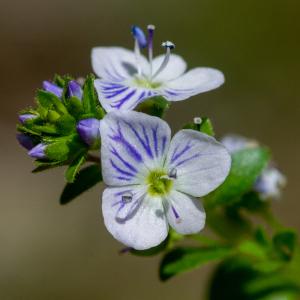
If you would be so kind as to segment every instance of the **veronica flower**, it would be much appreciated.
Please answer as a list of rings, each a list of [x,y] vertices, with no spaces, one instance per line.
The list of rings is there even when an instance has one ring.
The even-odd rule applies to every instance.
[[[127,113],[117,112],[108,113],[101,122],[100,131],[102,144],[101,149],[102,168],[104,181],[108,186],[103,193],[102,202],[102,208],[105,224],[109,232],[118,240],[130,247],[141,250],[153,247],[161,243],[167,237],[169,225],[180,234],[192,234],[200,231],[205,226],[205,214],[202,204],[197,197],[201,197],[209,193],[221,184],[228,174],[231,163],[230,156],[224,146],[219,143],[212,137],[193,130],[181,130],[171,139],[171,133],[168,124],[159,118],[132,111]]]
[[[256,192],[260,194],[260,195],[263,200],[272,198],[276,199],[280,198],[282,189],[286,184],[287,181],[285,176],[276,168],[272,162],[267,165],[267,166],[262,172],[260,176],[259,176],[254,184],[253,188]],[[221,142],[227,149],[230,153],[234,153],[241,150],[249,148],[256,147],[259,145],[257,141],[249,139],[245,137],[237,135],[232,134],[226,136],[222,138]]]
[[[119,110],[132,110],[140,103],[148,98],[156,96],[161,96],[170,101],[177,101],[186,99],[197,94],[217,88],[224,82],[224,77],[222,73],[215,69],[205,67],[192,69],[186,73],[186,63],[180,56],[170,53],[176,47],[172,42],[168,41],[161,44],[166,49],[166,53],[153,59],[153,44],[154,26],[149,24],[147,40],[141,28],[133,25],[132,32],[134,39],[134,52],[120,47],[97,47],[92,50],[92,66],[94,71],[101,79],[95,80],[95,86],[101,103],[106,111]],[[141,48],[148,47],[148,59],[141,54]]]

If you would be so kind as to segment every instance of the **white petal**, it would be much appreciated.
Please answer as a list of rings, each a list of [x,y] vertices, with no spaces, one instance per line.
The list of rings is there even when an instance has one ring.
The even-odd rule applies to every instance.
[[[193,234],[198,232],[203,229],[205,223],[206,215],[203,207],[200,200],[177,191],[172,191],[167,197],[167,218],[170,225],[175,231],[181,234]]]
[[[160,92],[167,100],[172,101],[178,101],[186,99],[197,94],[212,90],[217,88],[224,83],[224,78],[223,73],[215,69],[209,68],[196,68],[189,71],[182,76],[174,80],[168,82],[161,88]]]
[[[97,91],[100,102],[103,107],[107,112],[115,110],[130,110],[134,109],[137,105],[147,98],[153,97],[159,94],[156,91],[138,87],[132,85],[129,81],[120,83],[112,82],[100,79],[96,79],[94,82],[95,87]]]
[[[101,152],[103,179],[106,184],[118,186],[120,185],[137,184],[143,182],[150,169],[161,168],[166,156],[170,141],[170,129],[167,123],[159,118],[150,116],[140,112],[129,111],[125,113],[115,111],[107,114],[101,122],[100,130],[101,136]]]
[[[114,188],[109,188],[105,189],[102,199],[102,209],[105,225],[108,231],[118,240],[128,246],[138,250],[142,250],[157,246],[159,244],[167,237],[168,231],[168,226],[161,200],[159,199],[155,199],[145,196],[145,188],[138,186],[128,186],[130,187]],[[126,204],[122,203],[122,193],[128,193],[129,190],[133,196],[132,201]]]
[[[196,197],[200,197],[205,195],[217,188],[225,179],[229,172],[231,164],[231,159],[230,155],[224,146],[216,141],[213,137],[207,135],[193,130],[180,130],[173,138],[171,142],[166,164],[170,170],[174,168],[177,170],[177,177],[174,181],[174,189]]]
[[[163,82],[174,79],[178,77],[184,73],[186,69],[186,63],[180,55],[171,54],[169,60],[168,64],[165,68],[161,73],[155,77],[155,81],[162,82]],[[164,59],[165,55],[160,55],[155,58],[154,58],[152,63],[153,69],[152,75],[153,74],[158,70],[162,63]]]
[[[136,57],[133,51],[128,50],[124,48],[118,47],[98,47],[92,49],[91,57],[92,61],[92,67],[97,76],[112,82],[121,82],[131,77],[137,72],[137,64]],[[140,63],[143,69],[148,69],[148,63],[145,57],[141,55],[140,59]]]

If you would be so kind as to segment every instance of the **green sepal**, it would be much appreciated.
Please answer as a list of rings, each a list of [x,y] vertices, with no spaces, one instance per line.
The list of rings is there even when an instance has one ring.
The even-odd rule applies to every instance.
[[[206,201],[209,205],[213,205],[222,204],[228,205],[240,200],[241,196],[251,190],[257,178],[261,173],[266,166],[269,160],[270,156],[269,152],[266,148],[260,147],[252,148],[245,149],[235,152],[232,156],[232,163],[230,172],[223,184],[214,191],[205,197]]]
[[[101,167],[97,164],[93,164],[81,170],[80,171],[76,177],[73,183],[67,183],[64,189],[60,198],[60,204],[66,204],[73,200],[75,198],[95,185],[101,181],[102,181]]]
[[[31,171],[33,172],[31,173],[36,173],[51,169],[55,168],[56,167],[63,166],[61,165],[65,164],[59,161],[54,161],[50,162],[46,161],[36,160],[35,163],[37,167]]]
[[[58,133],[56,126],[52,124],[46,123],[42,125],[37,125],[33,124],[31,125],[31,129],[42,134],[44,134],[57,135]]]
[[[54,108],[58,113],[63,114],[68,114],[68,112],[65,106],[59,98],[55,95],[53,93],[47,92],[43,90],[38,90],[37,93],[37,100],[40,105],[46,109],[50,109]]]
[[[48,121],[52,123],[55,122],[61,117],[60,114],[59,114],[54,110],[49,109],[47,115],[47,117]]]
[[[232,249],[228,247],[215,246],[217,247],[190,248],[177,248],[167,253],[164,257],[160,265],[159,276],[160,274],[160,279],[164,281],[180,273],[192,270],[205,264],[212,261],[223,259],[231,254],[232,254]]]
[[[201,120],[202,120],[200,124],[190,123],[187,124],[183,126],[183,129],[192,129],[198,131],[199,131],[206,134],[211,136],[215,136],[212,123],[210,119],[206,117],[201,118]]]
[[[156,116],[162,118],[165,112],[169,107],[170,105],[168,101],[162,97],[161,96],[157,96],[157,97],[150,98],[138,105],[137,110],[137,111],[145,113],[149,115]]]
[[[71,97],[67,99],[66,104],[68,110],[70,114],[76,118],[76,120],[79,120],[81,115],[84,113],[83,108],[82,102],[76,97]]]
[[[283,230],[285,231],[278,232],[273,238],[273,242],[274,248],[281,259],[288,261],[292,259],[295,250],[297,245],[297,233],[293,230]]]
[[[64,136],[70,135],[71,133],[75,132],[76,128],[76,121],[72,116],[68,115],[62,115],[55,123],[57,129],[57,133],[58,131],[59,135]]]
[[[84,113],[87,114],[91,114],[95,117],[99,116],[98,115],[97,105],[99,105],[99,104],[96,92],[94,86],[94,81],[95,77],[92,74],[87,76],[86,80],[83,87],[83,93],[82,104],[84,109]]]
[[[70,183],[74,182],[75,179],[81,167],[85,162],[86,160],[86,156],[87,152],[85,151],[81,151],[72,161],[67,169],[65,173],[65,177],[66,181]]]
[[[69,142],[65,139],[57,139],[56,141],[50,144],[48,144],[44,151],[47,157],[50,161],[61,161],[59,162],[65,161],[69,158],[70,150],[68,143]]]
[[[41,132],[27,127],[28,126],[21,125],[17,125],[17,129],[19,132],[31,135],[37,136],[41,136]]]

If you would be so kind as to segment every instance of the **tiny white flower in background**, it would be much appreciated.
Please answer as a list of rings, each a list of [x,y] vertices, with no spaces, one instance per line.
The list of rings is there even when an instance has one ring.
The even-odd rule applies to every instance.
[[[181,130],[171,139],[171,133],[168,124],[159,118],[136,112],[131,111],[126,113],[116,112],[108,113],[101,122],[100,130],[102,143],[101,152],[103,179],[108,186],[105,190],[102,197],[102,208],[105,224],[109,232],[118,240],[128,246],[140,250],[150,248],[158,245],[167,237],[169,225],[180,234],[191,234],[199,232],[205,226],[205,213],[201,203],[197,197],[202,197],[218,187],[225,179],[229,173],[231,162],[230,155],[224,146],[208,135],[189,129]]]
[[[153,43],[154,25],[148,25],[148,37],[146,38],[142,30],[136,26],[131,27],[135,42],[134,52],[120,47],[98,47],[92,49],[92,66],[95,74],[102,79],[95,80],[95,87],[98,93],[99,99],[102,105],[106,111],[119,110],[132,110],[140,103],[146,99],[156,96],[162,96],[169,101],[177,101],[186,99],[197,94],[205,92],[219,87],[224,81],[223,73],[215,69],[205,67],[192,69],[186,73],[186,63],[180,56],[171,54],[171,50],[176,47],[170,40],[161,44],[166,50],[166,54],[153,58]],[[148,60],[141,53],[141,48],[148,47]]]
[[[274,167],[272,161],[263,171],[254,184],[253,189],[260,194],[261,198],[265,200],[268,199],[276,199],[280,198],[282,188],[286,185],[287,179],[275,166]],[[221,143],[225,146],[230,153],[234,153],[240,150],[251,148],[259,146],[259,143],[257,141],[241,136],[232,134],[224,136],[221,140]]]

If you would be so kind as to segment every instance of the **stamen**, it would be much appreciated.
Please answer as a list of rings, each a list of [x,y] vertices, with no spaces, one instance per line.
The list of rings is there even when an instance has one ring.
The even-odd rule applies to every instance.
[[[177,169],[176,168],[172,168],[172,170],[171,168],[168,174],[169,178],[171,178],[176,179],[177,177]]]
[[[178,213],[172,204],[171,208],[176,220],[176,223],[181,223],[182,219],[180,217]]]
[[[152,71],[153,52],[153,38],[155,27],[154,25],[149,25],[147,26],[148,34],[148,56],[150,68],[150,77],[151,79],[153,69]]]
[[[122,197],[122,202],[125,203],[129,203],[131,202],[133,198],[133,194],[131,192],[127,192],[123,194]]]
[[[147,40],[142,29],[137,26],[132,26],[131,31],[134,37],[135,41],[134,46],[134,50],[136,58],[137,69],[139,77],[142,73],[141,64],[140,62],[141,54],[140,48],[143,48],[147,46]]]
[[[194,121],[194,124],[200,125],[202,123],[202,119],[199,117],[195,117],[193,121]]]
[[[152,79],[153,79],[160,73],[164,70],[168,63],[170,58],[171,50],[175,48],[175,44],[169,41],[165,41],[167,42],[162,43],[162,47],[166,48],[166,54],[164,59],[160,67],[159,68],[151,78]]]

